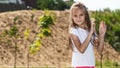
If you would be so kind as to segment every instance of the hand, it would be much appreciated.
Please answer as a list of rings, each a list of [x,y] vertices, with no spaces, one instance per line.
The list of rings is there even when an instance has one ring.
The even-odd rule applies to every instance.
[[[95,29],[95,18],[91,18],[91,27],[90,32],[93,33],[94,33]]]
[[[94,23],[95,23],[96,19],[95,21],[95,18],[91,18],[91,22]]]
[[[103,36],[103,38],[106,32],[106,28],[107,30],[106,26],[107,27],[104,21],[101,21],[99,27],[99,32],[100,36]]]

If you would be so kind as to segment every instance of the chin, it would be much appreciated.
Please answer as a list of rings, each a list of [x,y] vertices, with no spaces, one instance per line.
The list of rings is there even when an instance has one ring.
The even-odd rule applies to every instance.
[[[78,22],[75,24],[79,25],[83,24],[83,22]]]
[[[81,25],[83,23],[78,23],[78,25]]]

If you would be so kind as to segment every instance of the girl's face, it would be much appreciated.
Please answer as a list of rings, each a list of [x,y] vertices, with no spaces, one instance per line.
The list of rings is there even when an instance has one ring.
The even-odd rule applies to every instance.
[[[72,18],[75,24],[78,24],[76,25],[80,26],[85,23],[85,15],[83,11],[84,10],[82,10],[78,8],[74,8],[72,12],[73,16],[72,14]]]

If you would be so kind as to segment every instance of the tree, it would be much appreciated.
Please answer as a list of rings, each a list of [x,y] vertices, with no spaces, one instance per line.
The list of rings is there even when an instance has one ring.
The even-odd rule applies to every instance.
[[[53,10],[61,10],[68,9],[71,5],[73,2],[73,0],[68,1],[64,2],[63,0],[37,0],[37,8],[42,10],[46,9]]]
[[[102,20],[106,22],[107,26],[107,30],[105,38],[106,41],[109,42],[114,49],[120,52],[120,45],[119,47],[120,43],[120,28],[119,30],[120,24],[120,18],[119,20],[120,16],[120,10],[111,11],[109,8],[107,8],[102,11],[97,11],[93,12],[92,17],[94,17],[96,20],[97,32],[98,30],[99,22]]]

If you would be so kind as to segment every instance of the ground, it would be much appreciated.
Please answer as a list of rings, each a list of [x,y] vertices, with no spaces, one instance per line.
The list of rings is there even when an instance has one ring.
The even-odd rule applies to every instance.
[[[30,44],[31,44],[34,39],[35,34],[36,36],[37,30],[37,24],[39,16],[41,16],[43,13],[43,11],[39,10],[20,10],[22,11],[18,11],[4,12],[0,13],[0,66],[14,66],[14,49],[15,42],[16,40],[18,49],[17,54],[17,58],[16,62],[17,66],[27,66],[28,62],[27,53],[28,55],[28,48]],[[42,46],[41,46],[39,51],[35,55],[31,54],[30,55],[29,65],[32,66],[47,66],[51,67],[53,66],[61,68],[62,67],[70,67],[71,61],[71,57],[72,51],[70,48],[69,44],[69,40],[68,36],[69,36],[68,32],[69,20],[69,12],[67,11],[52,11],[55,13],[56,17],[56,19],[54,23],[55,24],[50,27],[52,33],[50,37],[43,38],[42,41],[43,41]],[[103,61],[106,60],[111,60],[109,61],[120,63],[120,53],[116,52],[106,41],[105,44],[103,55]],[[18,17],[16,24],[19,29],[19,36],[18,38],[14,40],[11,38],[4,37],[2,36],[5,30],[9,30],[12,26],[14,22],[14,18],[17,17]],[[29,36],[29,40],[24,39],[24,35],[23,33],[26,28],[30,29],[30,33],[31,32]],[[100,56],[95,48],[95,53],[96,61],[100,61]],[[9,42],[8,40],[13,40]],[[32,17],[33,15],[33,19]]]

